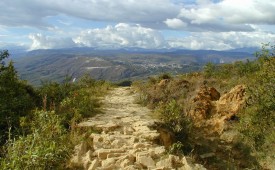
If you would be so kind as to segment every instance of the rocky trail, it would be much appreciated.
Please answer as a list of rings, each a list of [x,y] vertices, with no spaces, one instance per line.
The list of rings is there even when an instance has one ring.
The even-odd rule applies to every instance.
[[[123,169],[127,170],[144,169],[166,170],[173,169],[191,170],[192,169],[206,169],[201,165],[192,163],[189,157],[169,155],[162,144],[169,142],[169,134],[161,133],[155,129],[152,128],[157,121],[150,116],[150,110],[135,103],[135,97],[137,94],[133,93],[131,88],[127,87],[118,87],[120,88],[115,88],[103,99],[103,114],[99,114],[77,125],[78,127],[85,131],[95,131],[98,133],[92,132],[90,133],[88,138],[75,147],[75,151],[70,162],[70,166],[72,169],[99,170],[108,170]]]

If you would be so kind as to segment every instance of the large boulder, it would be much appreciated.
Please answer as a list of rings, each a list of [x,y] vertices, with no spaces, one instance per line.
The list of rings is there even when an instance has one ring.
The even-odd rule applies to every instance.
[[[213,106],[212,101],[215,101],[219,99],[220,98],[220,94],[216,89],[212,87],[210,88],[204,85],[202,86],[201,86],[197,94],[194,98],[192,102],[193,104],[191,112],[191,116],[195,119],[195,122],[198,122],[200,125],[200,120],[206,119],[206,118],[210,117],[211,111],[213,110]]]
[[[206,129],[208,129],[210,133],[215,132],[221,133],[226,127],[225,122],[235,116],[241,109],[245,103],[245,85],[238,85],[233,88],[227,93],[221,96],[219,92],[215,88],[211,87],[210,88],[204,85],[200,87],[200,88],[197,94],[191,103],[193,103],[190,113],[191,117],[194,121],[194,125],[198,127],[210,127]]]
[[[222,115],[226,115],[229,118],[238,113],[238,112],[243,106],[245,102],[245,86],[243,85],[237,85],[227,93],[222,96],[221,97],[216,103],[217,112]]]

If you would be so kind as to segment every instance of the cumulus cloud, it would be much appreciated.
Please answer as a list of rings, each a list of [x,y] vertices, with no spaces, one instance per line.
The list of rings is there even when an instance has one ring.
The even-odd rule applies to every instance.
[[[260,30],[253,32],[214,32],[193,32],[188,36],[181,38],[175,38],[165,39],[160,32],[149,28],[145,28],[138,25],[132,25],[121,23],[114,26],[107,26],[106,28],[98,29],[88,29],[83,31],[72,40],[71,38],[57,38],[46,36],[39,34],[33,34],[28,37],[32,40],[31,50],[38,49],[61,48],[66,48],[78,46],[99,48],[104,49],[114,49],[130,47],[134,47],[151,49],[168,48],[180,48],[198,50],[198,49],[219,50],[226,50],[247,47],[260,47],[264,43],[270,42],[274,44],[275,34],[270,32],[264,32]]]
[[[105,48],[116,48],[129,47],[152,48],[165,48],[166,44],[164,39],[160,32],[157,31],[150,28],[146,28],[139,25],[132,25],[121,23],[114,26],[108,26],[102,29],[91,29],[82,31],[79,36],[74,39],[75,43],[76,43],[82,46],[94,47]]]
[[[66,48],[78,46],[92,47],[101,48],[115,48],[134,47],[154,49],[161,48],[165,48],[167,45],[162,35],[159,31],[154,30],[150,28],[145,28],[139,25],[132,25],[121,23],[114,26],[107,26],[106,28],[98,29],[91,29],[83,30],[80,34],[73,38],[58,38],[51,36],[45,36],[41,34],[32,34],[28,36],[32,41],[31,45],[30,50],[39,49],[62,48]]]
[[[275,15],[274,11],[275,7],[275,1],[265,0],[241,0],[223,0],[215,3],[209,0],[198,0],[196,5],[189,6],[183,7],[178,15],[175,19],[179,19],[186,23],[190,26],[184,30],[193,31],[215,31],[219,32],[238,31],[254,31],[253,27],[251,27],[251,24],[268,24],[275,25]],[[165,22],[169,28],[173,28],[170,23]]]
[[[164,48],[175,47],[197,49],[229,49],[237,47],[250,46],[254,46],[263,42],[267,42],[274,37],[275,29],[275,15],[274,11],[275,7],[275,1],[267,0],[158,0],[153,2],[150,0],[48,0],[44,1],[38,0],[0,0],[0,6],[3,7],[0,11],[0,32],[1,41],[19,41],[19,38],[13,37],[24,37],[32,32],[40,32],[44,34],[31,34],[28,38],[32,40],[31,49],[62,48],[77,46],[83,46],[109,48],[133,47],[150,48]],[[183,32],[191,35],[181,39],[171,38],[165,41],[165,30],[163,36],[160,31],[169,29]],[[118,25],[105,27],[109,23]],[[1,26],[7,31],[3,33]],[[95,27],[101,27],[96,30]]]
[[[166,19],[164,22],[168,27],[176,29],[183,28],[187,26],[188,25],[181,20],[177,18],[173,18],[175,19]]]
[[[29,39],[33,40],[29,50],[44,49],[53,49],[64,48],[68,48],[76,46],[76,45],[71,38],[59,38],[47,36],[45,36],[41,34],[31,34],[30,36],[29,34]]]
[[[222,32],[218,33],[214,32],[201,32],[193,33],[189,36],[184,38],[178,39],[172,39],[168,40],[168,43],[170,47],[175,48],[183,48],[196,50],[200,49],[217,50],[226,50],[238,48],[249,47],[261,47],[262,43],[266,43],[269,42],[274,43],[275,35],[274,33],[269,33],[258,31],[254,32]]]
[[[55,16],[62,15],[89,20],[94,21],[100,21],[120,23],[120,22],[129,23],[137,23],[144,26],[161,29],[167,28],[174,29],[182,29],[186,31],[215,31],[219,32],[224,31],[254,31],[250,24],[275,24],[275,1],[265,0],[192,0],[158,0],[153,2],[150,0],[79,0],[49,0],[45,1],[37,0],[1,0],[0,5],[4,7],[0,12],[0,25],[15,26],[29,26],[43,29],[47,29],[52,26],[48,20],[49,16]]]
[[[198,3],[198,5],[194,7],[187,9],[188,8],[183,8],[178,16],[187,19],[192,23],[199,24],[215,22],[223,22],[233,24],[275,24],[275,15],[274,11],[275,7],[275,2],[268,0],[241,0],[243,1],[235,0],[224,0],[217,3],[214,3],[210,1],[207,1],[203,3]]]

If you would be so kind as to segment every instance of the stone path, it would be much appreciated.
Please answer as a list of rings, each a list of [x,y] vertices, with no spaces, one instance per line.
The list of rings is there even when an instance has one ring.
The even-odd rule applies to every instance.
[[[104,114],[100,114],[78,125],[79,128],[87,129],[92,128],[100,133],[92,133],[88,139],[75,147],[75,152],[71,159],[70,164],[73,169],[102,170],[110,170],[123,169],[127,170],[144,169],[166,170],[173,169],[180,169],[184,170],[195,169],[205,169],[202,165],[192,164],[190,160],[183,156],[180,157],[167,154],[165,147],[159,145],[162,136],[158,131],[151,128],[157,120],[154,119],[149,116],[150,111],[146,107],[142,107],[134,102],[136,96],[129,87],[119,87],[121,88],[116,88],[103,100],[104,106],[103,108]]]

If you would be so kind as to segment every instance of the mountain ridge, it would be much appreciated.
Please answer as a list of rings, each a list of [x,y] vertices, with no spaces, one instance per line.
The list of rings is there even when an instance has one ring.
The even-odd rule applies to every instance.
[[[91,48],[84,47],[80,48],[56,49],[35,50],[27,52],[19,57],[12,55],[11,59],[15,61],[15,66],[22,78],[27,80],[32,84],[39,85],[41,80],[62,81],[67,75],[77,79],[85,74],[87,74],[96,79],[102,80],[117,81],[128,79],[135,79],[142,78],[166,72],[173,74],[183,73],[201,70],[204,64],[211,62],[216,64],[223,63],[231,63],[240,60],[244,61],[248,59],[253,60],[254,58],[252,54],[247,52],[218,51],[212,50],[186,50],[182,49],[152,50],[132,48],[124,49],[116,49],[102,50]]]

